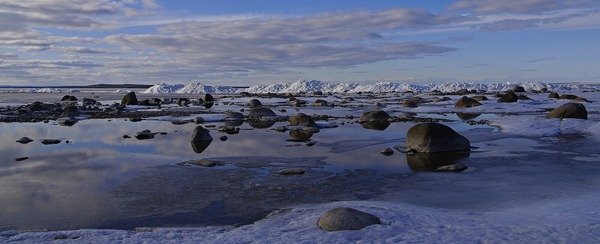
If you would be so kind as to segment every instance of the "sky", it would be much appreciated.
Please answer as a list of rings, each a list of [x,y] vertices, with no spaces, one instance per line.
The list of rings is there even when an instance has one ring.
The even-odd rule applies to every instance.
[[[0,85],[79,85],[105,83],[137,83],[142,84],[199,82],[209,85],[251,85],[311,79],[333,82],[351,82],[368,83],[384,81],[417,83],[448,82],[600,82],[600,0],[431,0],[377,0],[325,0],[321,1],[239,0],[0,0]]]

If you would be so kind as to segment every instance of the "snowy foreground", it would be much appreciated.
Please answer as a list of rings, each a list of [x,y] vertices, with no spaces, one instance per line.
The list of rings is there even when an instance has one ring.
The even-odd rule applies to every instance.
[[[600,196],[596,194],[585,198],[569,199],[568,209],[556,202],[532,207],[507,209],[496,212],[482,212],[436,209],[399,203],[377,202],[339,202],[317,205],[301,206],[288,210],[275,212],[266,218],[253,224],[236,228],[232,227],[180,228],[143,228],[132,231],[116,230],[83,230],[48,232],[3,233],[5,237],[0,236],[0,241],[14,241],[43,242],[57,239],[73,239],[83,242],[177,242],[245,243],[250,242],[281,243],[298,242],[335,242],[339,243],[356,242],[417,242],[436,243],[449,242],[453,243],[506,242],[516,243],[541,242],[597,243],[600,239],[600,222],[597,217],[600,209],[596,203],[600,200]],[[382,220],[382,225],[373,225],[357,231],[326,232],[315,226],[320,215],[330,209],[342,206],[352,207],[378,216]]]

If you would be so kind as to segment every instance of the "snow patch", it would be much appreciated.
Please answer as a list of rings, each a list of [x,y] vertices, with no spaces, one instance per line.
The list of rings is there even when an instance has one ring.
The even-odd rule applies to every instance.
[[[199,94],[212,93],[223,94],[234,93],[238,92],[239,88],[228,86],[208,86],[201,83],[191,83],[186,85],[180,84],[171,84],[161,83],[152,86],[141,93],[157,94],[164,93],[192,94]]]

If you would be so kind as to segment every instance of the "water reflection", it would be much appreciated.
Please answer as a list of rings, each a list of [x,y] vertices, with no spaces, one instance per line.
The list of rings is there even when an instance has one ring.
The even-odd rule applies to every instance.
[[[202,105],[207,109],[212,108],[214,105],[214,103],[212,102],[206,102]]]
[[[265,120],[253,120],[246,122],[253,128],[260,129],[264,129],[269,128],[275,124],[275,121]]]
[[[291,131],[290,129],[289,136],[293,139],[290,139],[290,141],[299,142],[306,142],[310,140],[313,135],[314,134],[310,131],[305,130],[301,129],[292,129]]]
[[[452,152],[430,153],[424,153],[406,154],[406,159],[409,166],[411,170],[416,171],[437,171],[440,167],[449,165],[457,163],[459,161],[469,157],[471,152],[466,152]]]
[[[361,126],[366,129],[376,130],[381,131],[385,130],[389,127],[391,123],[387,121],[373,121],[371,122],[365,122],[361,123]]]
[[[204,152],[209,146],[212,142],[212,140],[201,140],[197,141],[191,141],[191,145],[194,152],[199,154],[200,153]]]

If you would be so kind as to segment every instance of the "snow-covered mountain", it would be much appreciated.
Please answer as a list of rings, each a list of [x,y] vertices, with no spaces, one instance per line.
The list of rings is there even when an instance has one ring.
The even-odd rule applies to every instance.
[[[454,92],[461,89],[495,91],[505,91],[513,88],[517,85],[523,86],[528,91],[538,90],[545,88],[555,91],[586,90],[589,91],[600,91],[600,85],[596,84],[579,84],[557,83],[527,82],[485,83],[452,82],[444,83],[434,83],[422,84],[398,82],[381,82],[373,84],[347,83],[328,83],[316,80],[300,80],[293,82],[284,82],[267,85],[257,85],[244,89],[228,86],[209,86],[199,83],[191,83],[187,85],[179,84],[167,84],[163,83],[155,85],[142,92],[145,93],[173,93],[190,94],[213,93],[236,93],[244,91],[252,93],[289,93],[312,92],[350,93],[367,92],[381,93],[386,92],[404,92],[408,91],[419,92],[429,92],[433,91],[448,92]]]

